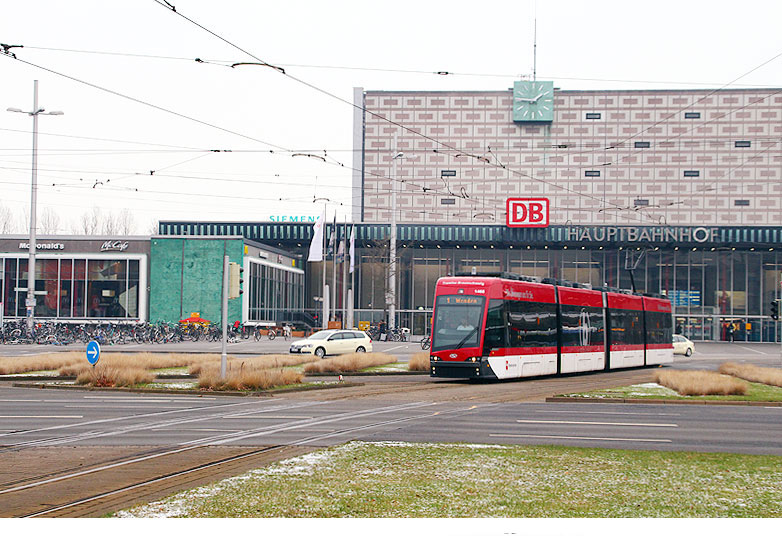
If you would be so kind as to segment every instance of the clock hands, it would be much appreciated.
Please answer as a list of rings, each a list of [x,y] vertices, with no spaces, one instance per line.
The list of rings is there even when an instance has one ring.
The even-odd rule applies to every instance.
[[[520,101],[524,102],[535,103],[543,96],[544,96],[544,93],[542,93],[533,98],[524,98],[518,97],[517,96],[516,101]]]

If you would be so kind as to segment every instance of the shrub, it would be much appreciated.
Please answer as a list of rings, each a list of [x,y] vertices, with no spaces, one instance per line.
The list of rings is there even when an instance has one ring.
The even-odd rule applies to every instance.
[[[774,368],[759,367],[749,364],[738,364],[729,362],[722,364],[719,368],[719,372],[723,374],[729,375],[753,382],[782,387],[782,369]]]
[[[0,358],[0,375],[5,375],[22,373],[34,371],[55,370],[71,364],[87,363],[85,354],[74,352],[65,352],[61,353],[51,353],[22,357],[6,357]]]
[[[228,368],[233,369],[235,364],[237,369],[243,366],[248,369],[275,368],[281,368],[289,366],[293,366],[317,360],[317,357],[310,355],[300,355],[296,356],[280,355],[265,355],[267,356],[244,357],[240,359],[229,356],[227,359]],[[189,368],[189,373],[193,375],[199,375],[205,369],[212,368],[215,364],[220,365],[220,356],[192,364]]]
[[[198,380],[198,386],[203,389],[218,390],[265,390],[277,386],[296,384],[301,382],[303,378],[303,373],[292,370],[261,368],[252,368],[238,367],[235,362],[232,368],[226,371],[225,379],[220,378],[220,367],[210,366],[201,370]]]
[[[714,372],[666,370],[655,372],[655,381],[659,384],[672,389],[685,396],[708,395],[744,395],[748,390],[748,384],[735,378]]]
[[[134,367],[120,367],[108,365],[96,365],[94,368],[88,365],[79,372],[76,379],[77,384],[99,387],[131,386],[143,383],[149,383],[153,381],[154,375],[150,372],[142,368]]]
[[[420,352],[413,355],[410,359],[408,365],[409,371],[429,371],[430,365],[430,356],[429,352]]]
[[[338,373],[355,372],[370,367],[393,363],[397,361],[396,357],[382,353],[352,353],[332,358],[320,360],[305,365],[303,369],[305,373],[325,373],[323,372]]]

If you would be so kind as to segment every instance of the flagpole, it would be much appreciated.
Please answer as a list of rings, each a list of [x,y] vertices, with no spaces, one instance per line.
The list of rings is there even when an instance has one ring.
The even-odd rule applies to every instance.
[[[327,328],[327,313],[324,307],[326,299],[325,295],[326,283],[326,227],[326,220],[327,204],[324,202],[324,210],[323,217],[324,215],[323,230],[323,241],[322,272],[321,311],[322,318],[321,323],[323,329]]]
[[[347,288],[346,284],[347,276],[347,260],[349,247],[347,244],[348,240],[347,231],[347,217],[345,214],[345,220],[343,230],[344,234],[343,245],[342,272],[342,311],[343,329],[347,329],[347,323],[346,294]]]
[[[355,222],[351,226],[350,257],[350,265],[351,263],[350,272],[351,279],[350,296],[351,302],[349,310],[350,314],[351,328],[358,325],[355,321],[355,315],[354,308],[356,300],[355,297],[355,258],[354,260],[355,252],[354,240],[355,234]]]
[[[331,309],[329,314],[331,321],[337,321],[337,249],[339,246],[339,239],[337,236],[337,216],[335,213],[334,218],[334,228],[331,232],[334,236],[334,251],[331,255],[331,305]]]

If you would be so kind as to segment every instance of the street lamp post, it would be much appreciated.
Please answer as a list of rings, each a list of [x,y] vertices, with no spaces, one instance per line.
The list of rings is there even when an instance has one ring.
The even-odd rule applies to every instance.
[[[31,198],[29,241],[29,253],[27,287],[27,293],[25,302],[28,334],[32,332],[34,320],[34,311],[36,303],[35,295],[36,227],[37,197],[37,143],[38,115],[64,115],[61,111],[45,112],[45,109],[38,107],[38,80],[34,80],[34,97],[33,110],[29,113],[17,108],[8,108],[7,111],[12,112],[23,113],[33,117],[33,138],[32,161]]]
[[[391,222],[389,254],[389,287],[388,308],[389,314],[388,329],[392,330],[396,328],[396,283],[397,261],[397,251],[396,247],[397,239],[397,219],[396,215],[397,207],[397,190],[396,186],[397,178],[397,160],[403,158],[403,153],[398,151],[397,142],[397,133],[394,133],[394,144],[393,149],[391,187],[392,191],[391,202]]]

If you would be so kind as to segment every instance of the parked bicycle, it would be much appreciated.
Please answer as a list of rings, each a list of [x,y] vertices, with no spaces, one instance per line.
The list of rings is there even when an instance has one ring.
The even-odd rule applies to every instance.
[[[422,350],[426,350],[430,349],[431,345],[431,337],[430,335],[426,335],[424,339],[421,342],[421,346]]]

